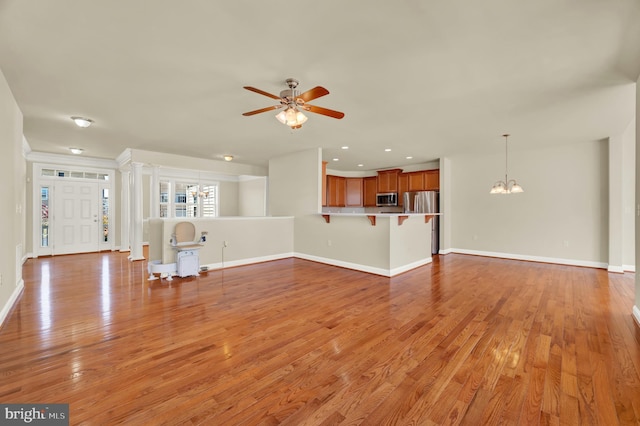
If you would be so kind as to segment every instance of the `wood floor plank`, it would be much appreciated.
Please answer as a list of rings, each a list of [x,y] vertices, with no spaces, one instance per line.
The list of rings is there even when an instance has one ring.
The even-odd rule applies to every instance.
[[[229,425],[500,424],[640,424],[640,329],[630,313],[635,301],[634,274],[610,274],[603,270],[461,255],[435,256],[434,262],[391,279],[293,258],[215,271],[184,279],[147,281],[146,261],[130,262],[125,253],[109,252],[30,259],[23,266],[24,291],[0,329],[0,402],[70,403],[71,424],[176,425]]]

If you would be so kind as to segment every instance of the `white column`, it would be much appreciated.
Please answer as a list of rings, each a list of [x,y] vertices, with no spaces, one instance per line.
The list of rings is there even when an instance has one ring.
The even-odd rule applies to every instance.
[[[609,198],[608,202],[609,210],[609,243],[608,272],[624,273],[622,264],[623,254],[622,232],[623,214],[622,190],[623,186],[622,177],[622,147],[622,136],[609,137]]]
[[[132,171],[131,212],[131,252],[129,258],[131,261],[142,260],[144,259],[143,252],[143,243],[142,239],[143,233],[143,222],[142,199],[143,194],[142,187],[142,163],[133,162],[131,163]]]
[[[636,271],[640,264],[640,174],[639,170],[640,160],[640,78],[638,78],[636,84],[636,120],[635,125],[636,129],[635,134],[636,153],[635,160],[635,168],[636,172],[635,179],[636,184],[635,189],[635,259]],[[640,274],[636,272],[635,277],[635,304],[632,311],[638,325],[640,327]]]
[[[130,219],[131,215],[130,210],[130,172],[121,170],[121,205],[120,211],[121,225],[120,252],[130,251]]]
[[[159,170],[159,166],[152,166],[152,172],[150,182],[150,218],[160,218],[160,189]]]

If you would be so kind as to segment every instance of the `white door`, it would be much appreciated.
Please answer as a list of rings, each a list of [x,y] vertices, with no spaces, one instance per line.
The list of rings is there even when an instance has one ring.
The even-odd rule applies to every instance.
[[[97,182],[67,182],[56,182],[54,188],[54,214],[52,222],[54,232],[52,236],[53,254],[64,254],[99,251],[100,240],[99,201],[99,186]]]

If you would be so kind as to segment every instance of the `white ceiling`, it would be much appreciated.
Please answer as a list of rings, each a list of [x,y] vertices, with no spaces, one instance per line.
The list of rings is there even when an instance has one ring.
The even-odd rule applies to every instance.
[[[328,167],[337,170],[370,170],[425,162],[439,157],[501,151],[504,147],[501,133],[511,133],[510,150],[525,150],[535,146],[596,140],[621,134],[635,116],[635,83],[640,73],[640,2],[636,0],[493,0],[479,1],[441,0],[383,1],[379,0],[271,1],[144,0],[112,1],[84,0],[0,0],[0,66],[24,115],[24,133],[33,151],[67,153],[69,147],[83,147],[86,156],[116,158],[126,147],[215,159],[231,153],[239,163],[266,166],[269,158],[311,147],[322,147],[324,159],[341,158]],[[247,85],[278,95],[288,77],[298,78],[302,92],[320,84],[332,93],[310,103],[346,113],[345,119],[338,120],[311,113],[302,129],[293,131],[273,119],[277,110],[245,118],[241,113],[276,104],[272,99],[243,89]],[[91,117],[96,123],[88,129],[77,128],[68,117],[75,115]]]

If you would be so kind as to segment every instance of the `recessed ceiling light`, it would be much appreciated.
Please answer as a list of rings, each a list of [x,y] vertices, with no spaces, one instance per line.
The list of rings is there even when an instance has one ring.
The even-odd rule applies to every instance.
[[[90,126],[93,122],[93,120],[87,118],[76,116],[72,116],[71,118],[75,123],[77,126],[85,128]]]
[[[335,161],[339,161],[339,158],[333,158],[334,163]]]
[[[363,167],[365,165],[361,164],[356,165],[359,167]]]
[[[406,159],[413,159],[413,157],[411,156],[407,156]]]
[[[228,162],[233,160],[233,156],[231,155],[225,155],[223,156],[224,160]]]
[[[69,148],[71,152],[72,153],[77,155],[82,154],[83,150],[84,149],[78,148]]]
[[[341,149],[346,150],[350,149],[349,148],[348,146],[342,146]]]
[[[392,150],[389,148],[385,148],[384,152],[385,150],[385,152],[389,152]]]

